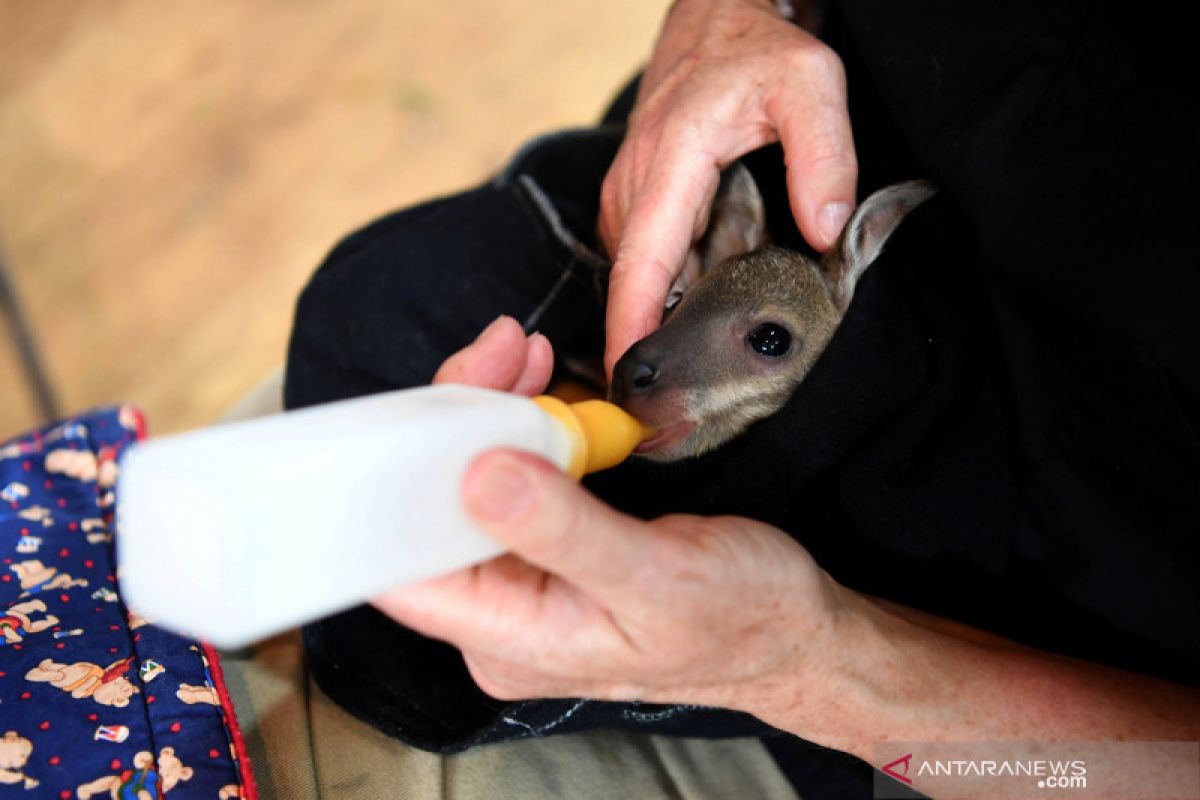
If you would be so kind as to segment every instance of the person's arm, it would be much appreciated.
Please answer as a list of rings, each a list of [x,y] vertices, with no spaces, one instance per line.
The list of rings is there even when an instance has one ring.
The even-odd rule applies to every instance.
[[[609,370],[625,349],[657,327],[670,286],[683,267],[689,248],[703,233],[721,170],[742,155],[778,140],[786,155],[788,190],[793,213],[806,240],[820,251],[834,242],[854,206],[857,167],[846,102],[845,79],[840,59],[807,31],[783,18],[771,0],[679,0],[672,6],[643,77],[626,136],[606,179],[601,193],[600,235],[614,261],[609,293],[605,363]]]
[[[843,663],[838,669],[836,724],[829,725],[828,702],[810,702],[811,688],[796,680],[789,700],[763,698],[754,713],[774,725],[804,735],[815,731],[819,741],[872,761],[874,743],[886,740],[921,741],[1192,741],[1200,739],[1200,690],[1034,649],[944,618],[844,590],[847,603],[842,617]]]
[[[880,741],[936,741],[1193,740],[1200,739],[1200,690],[1034,650],[966,626],[865,596],[837,584],[792,538],[770,526],[743,518],[673,515],[645,523],[608,507],[542,459],[514,451],[495,451],[476,460],[463,483],[464,503],[481,527],[510,550],[509,555],[430,582],[397,590],[375,600],[378,607],[418,631],[459,646],[479,687],[497,698],[570,697],[711,705],[746,711],[781,729],[879,764],[873,746]],[[550,354],[545,340],[526,340],[515,321],[499,322],[444,367],[438,377],[534,394],[548,381]]]

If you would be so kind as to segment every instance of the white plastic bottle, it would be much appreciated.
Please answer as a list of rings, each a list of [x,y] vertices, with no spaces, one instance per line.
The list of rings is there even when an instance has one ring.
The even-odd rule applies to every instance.
[[[151,440],[131,448],[122,462],[118,488],[118,557],[121,591],[127,604],[148,619],[224,647],[236,647],[357,604],[388,589],[476,563],[500,553],[498,545],[479,530],[460,506],[460,485],[467,466],[479,454],[495,447],[515,447],[538,453],[576,476],[623,461],[648,432],[617,407],[599,400],[569,405],[548,396],[534,399],[465,386],[437,386],[398,391]]]

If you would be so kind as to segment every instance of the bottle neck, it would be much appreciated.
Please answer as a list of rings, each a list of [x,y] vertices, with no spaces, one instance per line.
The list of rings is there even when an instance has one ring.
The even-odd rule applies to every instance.
[[[534,402],[564,428],[571,442],[572,454],[565,471],[575,477],[616,466],[630,456],[637,446],[655,432],[617,406],[602,400],[589,400],[569,404],[551,396],[544,395],[534,398]]]

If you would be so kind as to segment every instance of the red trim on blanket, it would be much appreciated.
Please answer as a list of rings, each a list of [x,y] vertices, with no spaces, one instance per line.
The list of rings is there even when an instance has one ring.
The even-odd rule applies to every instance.
[[[226,726],[234,745],[236,759],[241,780],[241,800],[258,800],[257,789],[243,734],[238,723],[232,699],[228,691],[218,653],[211,645],[201,642],[200,644],[207,659],[210,675],[225,715]]]
[[[127,405],[123,407],[127,409],[134,415],[136,440],[140,442],[146,440],[148,436],[148,427],[145,413],[139,407],[131,405]]]

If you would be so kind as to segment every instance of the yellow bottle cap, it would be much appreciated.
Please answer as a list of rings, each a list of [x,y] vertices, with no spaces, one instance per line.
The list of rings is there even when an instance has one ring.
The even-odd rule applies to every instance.
[[[552,396],[545,395],[534,398],[534,402],[562,424],[572,438],[572,458],[566,469],[567,473],[577,478],[589,473],[609,468],[623,462],[640,443],[654,434],[654,430],[644,425],[619,407],[603,400],[588,400],[569,404]]]

